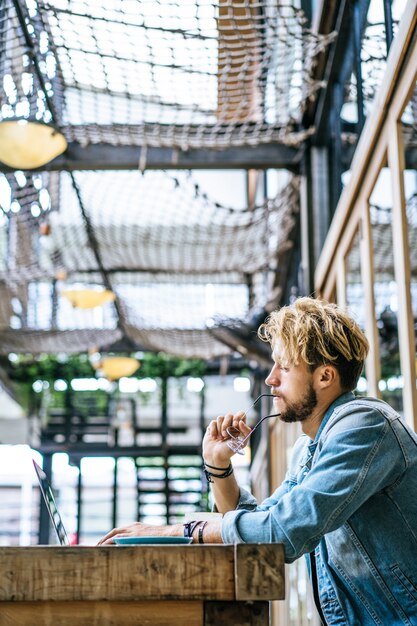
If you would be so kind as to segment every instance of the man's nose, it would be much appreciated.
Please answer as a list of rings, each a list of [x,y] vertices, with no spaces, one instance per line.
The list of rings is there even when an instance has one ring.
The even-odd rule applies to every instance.
[[[269,386],[277,386],[278,383],[279,385],[279,381],[278,368],[274,366],[265,380],[265,383]]]

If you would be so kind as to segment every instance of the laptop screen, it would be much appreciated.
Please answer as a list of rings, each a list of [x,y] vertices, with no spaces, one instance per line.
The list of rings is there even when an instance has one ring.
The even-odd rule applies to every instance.
[[[56,531],[59,542],[62,545],[70,545],[70,543],[59,512],[57,508],[51,485],[45,473],[39,465],[33,460],[34,467],[38,478],[41,491],[53,525]]]

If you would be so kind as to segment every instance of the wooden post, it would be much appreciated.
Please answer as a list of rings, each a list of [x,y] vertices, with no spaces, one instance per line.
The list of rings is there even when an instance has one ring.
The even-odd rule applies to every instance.
[[[361,208],[362,216],[362,222],[360,246],[360,251],[362,278],[364,290],[365,327],[366,333],[369,343],[369,352],[366,364],[366,375],[368,387],[367,394],[376,397],[380,397],[380,393],[378,384],[380,379],[380,361],[379,338],[375,314],[375,306],[374,283],[375,278],[373,260],[373,245],[370,218],[370,210],[369,203],[362,200]]]
[[[388,159],[392,177],[393,198],[392,217],[393,247],[394,268],[398,295],[398,334],[399,340],[401,369],[404,381],[403,392],[403,413],[406,421],[415,431],[417,427],[416,355],[413,314],[411,296],[410,252],[408,238],[408,228],[404,187],[404,151],[401,122],[393,118],[391,122],[389,132]]]
[[[236,589],[235,594],[237,600],[247,600],[255,598],[259,600],[284,599],[284,553],[283,546],[275,544],[268,544],[264,545],[254,544],[235,544],[234,574]]]
[[[337,259],[337,269],[336,284],[337,302],[340,306],[345,308],[347,305],[347,290],[346,267],[346,258],[342,257]]]

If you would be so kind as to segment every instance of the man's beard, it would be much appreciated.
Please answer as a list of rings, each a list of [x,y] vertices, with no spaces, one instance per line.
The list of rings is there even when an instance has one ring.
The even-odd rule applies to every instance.
[[[311,414],[313,410],[317,405],[318,402],[316,393],[311,383],[310,384],[303,398],[297,402],[287,404],[287,408],[280,415],[280,420],[287,423],[301,422],[307,419]]]

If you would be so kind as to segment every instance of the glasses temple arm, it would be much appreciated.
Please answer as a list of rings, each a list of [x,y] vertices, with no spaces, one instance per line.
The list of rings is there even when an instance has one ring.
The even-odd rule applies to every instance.
[[[280,415],[280,413],[275,413],[277,414],[272,414],[265,416],[259,420],[247,436],[242,440],[242,445],[248,439],[263,421],[267,419],[272,417],[276,417]]]

